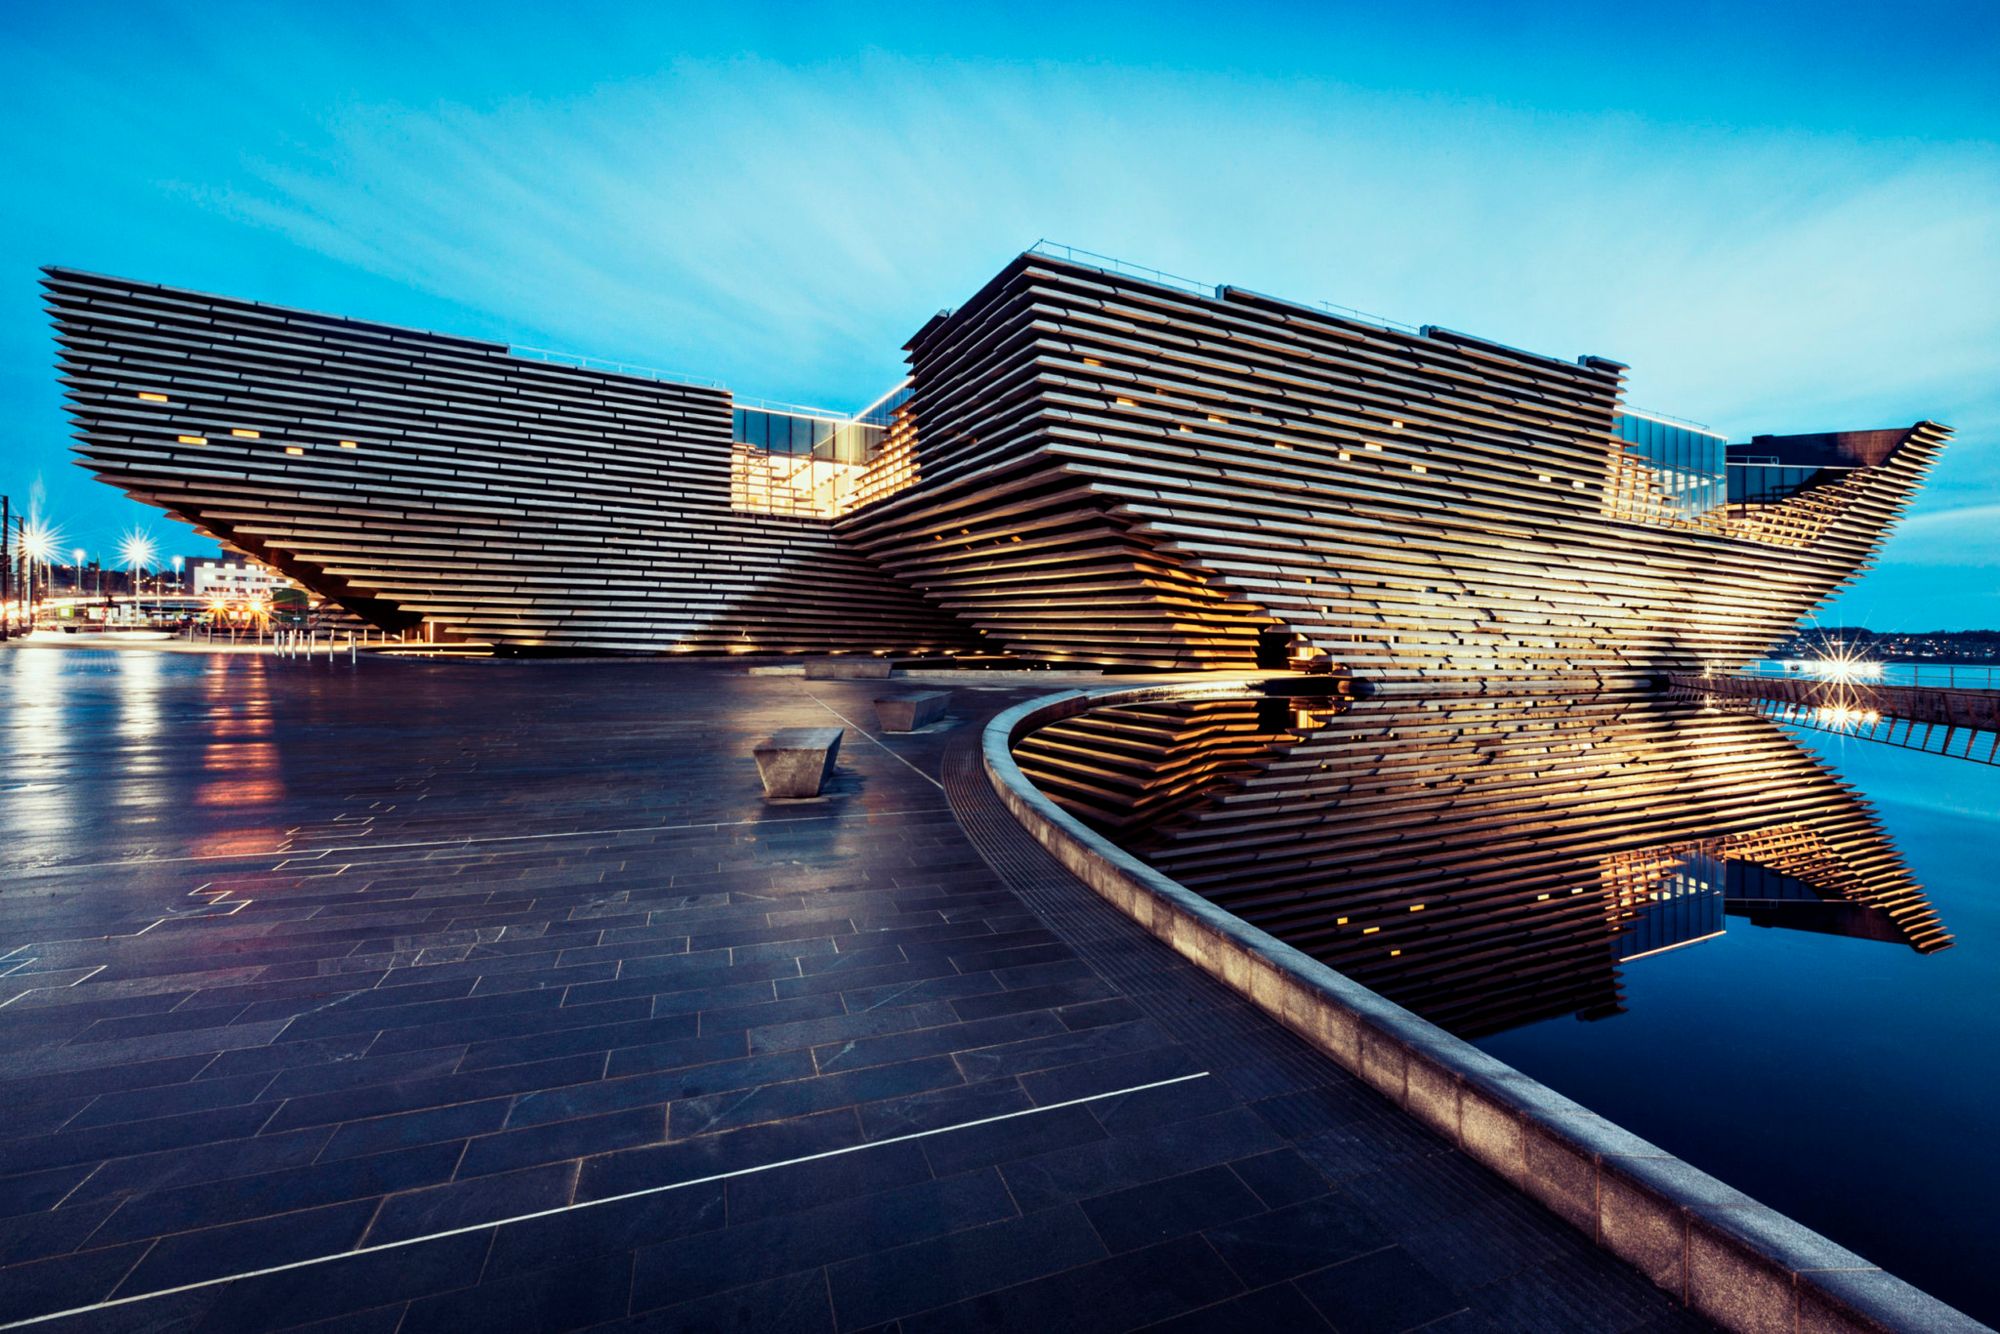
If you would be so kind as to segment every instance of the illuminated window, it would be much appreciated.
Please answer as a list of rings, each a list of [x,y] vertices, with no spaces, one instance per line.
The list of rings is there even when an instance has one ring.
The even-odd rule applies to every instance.
[[[1115,398],[1115,402],[1118,406],[1125,407],[1131,407],[1136,406],[1135,401],[1129,398],[1120,396]]]
[[[143,401],[161,403],[165,403],[169,401],[168,397],[163,394],[142,391],[137,394],[137,398]]]
[[[206,445],[208,442],[206,437],[195,435],[179,435],[177,439],[179,443],[191,445]]]
[[[303,455],[304,449],[297,446],[286,446],[285,453],[292,456],[298,456]]]
[[[1352,461],[1352,456],[1350,452],[1343,450],[1338,452],[1338,459],[1341,461]]]
[[[1365,449],[1372,452],[1381,452],[1384,448],[1379,442],[1364,442]]]
[[[1102,362],[1096,358],[1090,357],[1083,357],[1083,365],[1090,367],[1102,367]]]
[[[260,438],[260,432],[251,429],[241,428],[232,428],[231,435],[240,438],[255,439]]]
[[[357,442],[352,440],[340,440],[338,443],[340,448],[347,449],[354,449],[358,448]]]
[[[1412,472],[1421,474],[1427,473],[1428,469],[1425,465],[1418,463],[1412,463],[1410,466]]]

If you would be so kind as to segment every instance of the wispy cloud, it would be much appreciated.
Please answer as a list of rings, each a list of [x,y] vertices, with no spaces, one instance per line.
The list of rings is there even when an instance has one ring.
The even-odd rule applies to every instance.
[[[863,402],[900,371],[900,343],[936,308],[965,298],[1015,250],[1045,235],[1194,276],[1448,325],[1561,355],[1596,352],[1631,363],[1634,401],[1711,422],[1733,434],[1948,421],[1961,436],[1887,559],[1931,569],[1992,565],[1984,524],[2000,504],[2000,452],[1980,450],[2000,421],[2000,147],[1972,139],[1907,140],[1572,109],[1281,72],[874,54],[790,60],[680,55],[659,24],[544,25],[532,36],[451,32],[416,15],[393,33],[320,31],[278,11],[252,10],[181,33],[190,79],[229,86],[230,132],[217,131],[214,106],[179,110],[56,42],[37,52],[38,96],[107,118],[80,141],[21,146],[27,175],[89,183],[94,227],[76,260],[276,300],[582,351],[722,378],[745,393],[840,404]],[[355,70],[336,95],[301,99],[294,70]],[[161,133],[116,138],[106,126],[153,118]],[[548,82],[543,67],[622,72]],[[114,160],[131,156],[98,182],[75,163]],[[74,244],[44,227],[42,245]]]

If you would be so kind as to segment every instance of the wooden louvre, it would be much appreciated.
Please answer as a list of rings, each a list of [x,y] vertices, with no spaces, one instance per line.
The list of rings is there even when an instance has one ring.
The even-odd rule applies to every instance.
[[[429,622],[445,634],[503,647],[660,651],[988,651],[1125,668],[1250,668],[1291,642],[1377,680],[1474,674],[1490,681],[1628,682],[1638,674],[1731,668],[1755,658],[1863,568],[1949,435],[1941,426],[1773,440],[1778,451],[1862,460],[1775,504],[1737,504],[1691,517],[1617,435],[1624,367],[1595,356],[1567,362],[1435,328],[1401,329],[1228,287],[1193,290],[1030,251],[908,343],[912,382],[875,455],[836,488],[806,487],[734,445],[729,391],[527,359],[504,346],[50,268],[44,279],[83,462],[111,483],[190,522],[388,629]],[[789,496],[794,509],[759,512],[762,491]]]
[[[841,534],[932,599],[1020,654],[1152,668],[1252,667],[1262,632],[1293,634],[1362,675],[1578,675],[1609,680],[1669,668],[1732,667],[1755,658],[1864,567],[1949,433],[1929,422],[1901,431],[1840,483],[1776,506],[1736,506],[1702,523],[1667,520],[1662,505],[1637,503],[1641,469],[1614,433],[1624,367],[1594,356],[1568,363],[1438,329],[1406,332],[1231,288],[1205,294],[1032,253],[1020,257],[959,311],[930,323],[910,345],[918,467],[916,484],[838,521]]]
[[[752,513],[731,506],[732,398],[728,391],[529,360],[498,345],[50,268],[43,281],[61,347],[61,372],[84,465],[137,499],[162,508],[391,630],[431,621],[445,636],[489,642],[501,648],[636,651],[919,651],[969,647],[976,638],[837,540],[823,519]]]

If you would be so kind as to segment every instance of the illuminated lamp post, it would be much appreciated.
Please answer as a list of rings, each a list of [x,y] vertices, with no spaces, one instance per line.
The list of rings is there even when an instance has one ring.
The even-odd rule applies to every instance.
[[[86,550],[81,547],[76,547],[71,550],[73,566],[75,591],[80,597],[84,590],[84,564],[87,554]]]
[[[38,516],[32,516],[21,525],[20,546],[26,572],[26,601],[28,608],[28,625],[32,630],[34,622],[35,582],[35,567],[38,562],[43,566],[43,582],[48,584],[51,563],[59,540],[57,532]]]
[[[177,555],[172,558],[172,564],[175,574],[175,591],[177,595],[185,593],[183,574],[185,563],[185,556]]]
[[[156,558],[156,546],[150,537],[141,530],[135,528],[127,533],[121,542],[119,550],[120,561],[132,571],[133,606],[136,613],[141,595],[142,570]]]

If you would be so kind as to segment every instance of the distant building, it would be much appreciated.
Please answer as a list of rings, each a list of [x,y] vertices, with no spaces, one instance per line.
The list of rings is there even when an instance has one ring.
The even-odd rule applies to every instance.
[[[291,581],[247,560],[223,558],[195,558],[187,562],[188,590],[196,596],[236,600],[258,595],[269,595],[276,590],[292,587]]]

